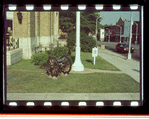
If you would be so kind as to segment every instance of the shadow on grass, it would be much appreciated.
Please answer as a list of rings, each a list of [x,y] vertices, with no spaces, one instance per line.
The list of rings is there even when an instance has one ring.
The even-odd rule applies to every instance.
[[[133,71],[140,72],[140,70],[134,69],[132,69]]]
[[[71,57],[73,64],[75,60],[75,56],[71,56]]]
[[[86,61],[91,63],[92,64],[94,63],[90,60],[86,60]]]

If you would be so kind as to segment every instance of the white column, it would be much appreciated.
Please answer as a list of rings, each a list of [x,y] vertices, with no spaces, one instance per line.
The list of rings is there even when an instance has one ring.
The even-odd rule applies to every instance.
[[[77,71],[84,71],[84,67],[82,63],[81,64],[80,51],[80,11],[77,11],[76,14],[76,41],[77,45],[76,48],[75,61],[73,65],[72,66],[72,70]]]
[[[131,54],[131,45],[132,33],[132,11],[131,13],[131,19],[130,24],[130,28],[129,41],[129,46],[128,59],[132,59]]]

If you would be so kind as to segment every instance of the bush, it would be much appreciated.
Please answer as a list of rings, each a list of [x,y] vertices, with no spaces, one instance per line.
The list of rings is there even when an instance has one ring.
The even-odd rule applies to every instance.
[[[65,47],[56,47],[52,52],[51,50],[46,52],[49,56],[50,57],[56,57],[54,58],[58,59],[62,56],[68,56],[72,53],[69,52],[69,48]]]
[[[72,32],[68,35],[67,44],[68,47],[74,46],[75,48],[76,40],[76,32]]]
[[[92,38],[94,37],[88,36],[85,34],[81,34],[81,42],[80,40],[81,43],[80,48],[81,46],[81,51],[86,52],[92,52],[92,48],[96,47],[96,41]]]
[[[42,53],[37,53],[32,56],[32,61],[33,61],[35,65],[40,65],[46,62],[48,58],[48,54]]]
[[[32,60],[34,63],[34,65],[40,65],[40,68],[46,67],[45,66],[47,63],[47,61],[49,57],[53,57],[57,59],[57,60],[61,58],[59,57],[66,56],[70,59],[71,63],[75,62],[74,61],[74,57],[70,55],[72,54],[71,53],[69,49],[70,48],[64,47],[57,47],[53,50],[47,50],[46,53],[37,53],[32,56]]]
[[[96,47],[96,42],[92,36],[88,36],[85,32],[81,32],[80,35],[80,43],[81,51],[86,52],[92,52],[92,48]],[[70,51],[72,51],[76,48],[74,48],[76,43],[76,32],[71,32],[68,37],[67,42],[68,47],[67,45],[67,47],[71,49],[74,49]]]

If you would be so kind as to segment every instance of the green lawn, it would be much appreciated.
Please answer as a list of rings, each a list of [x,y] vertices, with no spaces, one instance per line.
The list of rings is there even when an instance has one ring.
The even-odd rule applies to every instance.
[[[81,74],[75,74],[71,73],[67,76],[62,75],[60,76],[56,79],[49,78],[48,75],[44,74],[44,75],[39,72],[19,71],[8,71],[7,80],[7,92],[10,93],[127,93],[129,92],[134,93],[139,92],[139,83],[138,83],[129,76],[125,74],[119,74],[101,73]]]
[[[93,64],[94,60],[93,56],[92,58],[92,53],[89,53],[81,52],[81,61],[85,68],[97,69],[104,70],[119,71],[120,71],[118,68],[113,65],[102,58],[103,57],[97,56],[96,59],[96,63],[95,65]],[[32,61],[29,59],[24,59],[19,62],[8,67],[8,68],[23,69],[33,69],[31,70],[39,69],[40,66],[38,65],[33,65],[35,64],[30,62]],[[72,56],[75,57],[75,52],[72,52]]]
[[[97,56],[96,59],[95,65],[93,64],[94,62],[94,58],[92,57],[92,53],[85,52],[81,52],[81,61],[85,68],[97,69],[104,70],[119,71],[121,70],[119,69],[113,65],[102,58],[103,57]],[[75,56],[75,52],[72,52],[72,56]]]
[[[24,59],[19,62],[13,65],[7,67],[7,92],[10,93],[124,93],[133,92],[131,93],[139,92],[139,83],[137,82],[129,76],[125,74],[121,74],[103,73],[97,73],[81,74],[77,74],[71,73],[67,76],[61,75],[55,80],[51,78],[46,74],[43,75],[42,72],[45,70],[38,68],[41,66],[37,65],[35,65],[30,61],[32,60],[26,60]],[[98,56],[96,60],[96,65],[92,65],[93,59],[91,56],[91,53],[81,53],[81,59],[83,64],[85,68],[101,69],[108,70],[119,70],[111,64],[106,61],[100,57]]]
[[[11,69],[28,69],[35,70],[40,68],[40,66],[38,65],[34,65],[34,63],[31,63],[31,59],[22,59],[21,61],[15,64],[11,65],[6,68]]]

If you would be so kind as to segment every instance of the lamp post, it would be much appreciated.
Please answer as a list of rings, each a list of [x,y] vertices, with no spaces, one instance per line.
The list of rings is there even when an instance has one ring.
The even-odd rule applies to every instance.
[[[105,28],[108,29],[109,33],[109,38],[108,42],[110,42],[110,29],[109,28]]]
[[[134,23],[136,24],[136,42],[134,43],[138,44],[137,43],[138,31],[138,25],[135,21]]]
[[[100,17],[99,16],[96,20],[96,39],[97,39],[97,21]],[[96,41],[97,41],[97,40],[96,40]]]
[[[17,15],[19,23],[22,24],[22,21],[23,17],[21,12],[19,10],[17,14]]]
[[[121,44],[121,39],[122,27],[120,25],[116,25],[120,27],[120,42]]]
[[[77,44],[76,48],[75,61],[73,65],[72,66],[72,70],[77,71],[84,71],[84,67],[82,63],[81,64],[80,51],[80,11],[77,11],[76,14],[76,46]]]
[[[131,11],[131,16],[130,27],[129,40],[129,46],[128,59],[132,59],[131,54],[131,46],[132,34],[132,13]]]

